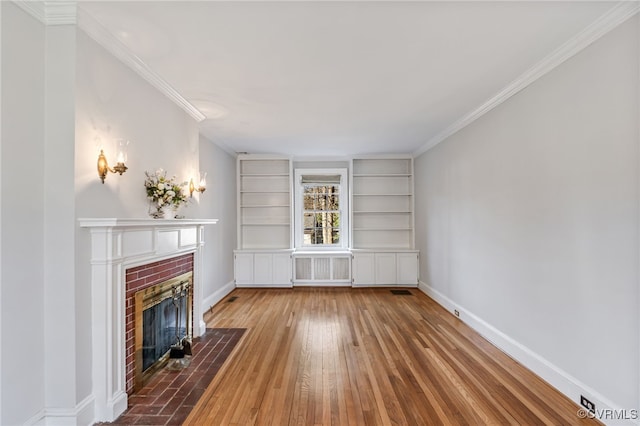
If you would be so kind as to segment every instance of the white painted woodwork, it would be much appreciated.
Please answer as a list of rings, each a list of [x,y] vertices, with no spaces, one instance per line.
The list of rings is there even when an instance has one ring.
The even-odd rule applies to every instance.
[[[418,252],[410,252],[406,253],[396,253],[396,260],[397,282],[398,285],[407,285],[418,286],[418,273],[419,269],[418,262]]]
[[[254,253],[254,283],[258,283],[271,284],[273,281],[273,254],[269,253]]]
[[[236,247],[240,250],[289,249],[292,245],[291,229],[292,223],[292,201],[291,190],[292,186],[291,161],[286,157],[270,155],[247,155],[238,155],[237,164],[237,174],[238,242]]]
[[[347,241],[351,241],[351,247],[346,250],[293,250],[294,227],[291,222],[294,217],[292,163],[288,158],[274,155],[240,155],[237,163],[238,195],[238,248],[235,252],[235,279],[237,287],[248,286],[343,285],[350,283],[355,286],[378,285],[418,285],[417,252],[414,248],[413,158],[405,156],[375,156],[352,159],[350,163],[350,215],[345,215],[344,225],[349,229]],[[361,252],[352,259],[351,250],[367,250],[371,253]],[[411,251],[398,258],[398,253],[408,250]],[[316,166],[312,173],[321,173]]]
[[[290,287],[292,272],[291,256],[292,238],[292,172],[290,158],[274,155],[254,155],[247,154],[237,156],[237,207],[238,211],[237,224],[238,229],[237,242],[238,250],[234,251],[235,265],[235,278],[236,286],[267,286]]]
[[[353,286],[358,286],[375,284],[375,255],[372,253],[354,253],[353,256],[352,266],[353,282]]]
[[[353,250],[353,287],[366,286],[418,286],[418,256],[419,252],[415,250],[396,251],[390,250],[385,251],[381,250],[376,251],[372,250]]]
[[[353,158],[351,170],[352,218],[351,246],[355,249],[414,249],[414,241],[413,160],[409,157],[395,156],[377,157]]]
[[[272,283],[279,286],[283,285],[288,286],[291,284],[292,276],[292,268],[291,257],[290,253],[273,253],[272,256],[272,269],[273,267]]]
[[[254,283],[254,257],[253,253],[236,253],[234,258],[235,258],[234,264],[235,266],[235,281],[238,286]]]
[[[375,253],[375,284],[380,285],[395,285],[397,273],[396,270],[396,257],[395,253]]]
[[[353,286],[418,286],[418,251],[414,249],[414,199],[413,158],[404,156],[372,156],[353,159],[351,168],[352,196],[352,224]]]
[[[294,286],[324,285],[335,286],[351,285],[351,251],[294,251],[293,256],[294,260],[293,264],[294,268],[293,280]]]
[[[234,251],[235,265],[235,279],[236,287],[291,287],[292,267],[291,254],[293,250],[285,249],[287,250],[260,250],[256,251],[240,250]]]
[[[294,213],[293,215],[295,224],[293,228],[294,246],[297,250],[310,250],[308,251],[323,250],[327,251],[336,250],[348,250],[350,237],[349,216],[349,199],[348,168],[342,168],[327,167],[319,168],[305,168],[295,168],[293,187]],[[339,211],[340,219],[340,235],[339,242],[334,245],[321,246],[309,244],[305,245],[304,240],[304,232],[303,221],[304,211],[303,207],[304,201],[304,187],[302,183],[303,176],[331,176],[333,175],[340,176],[340,182],[338,186]]]
[[[206,326],[203,320],[202,303],[202,256],[205,243],[203,237],[204,226],[217,223],[217,219],[194,219],[172,220],[97,218],[79,219],[80,227],[89,229],[91,236],[91,301],[93,332],[92,339],[92,395],[94,399],[96,421],[113,421],[127,409],[125,350],[125,269],[189,253],[194,253],[194,281],[193,298],[194,336],[204,335]]]

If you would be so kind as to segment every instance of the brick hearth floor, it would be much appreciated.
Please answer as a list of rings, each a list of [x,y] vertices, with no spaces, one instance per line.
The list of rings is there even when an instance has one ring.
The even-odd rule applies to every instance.
[[[128,398],[128,409],[114,422],[101,424],[122,425],[181,425],[198,401],[211,381],[242,336],[246,329],[230,328],[207,329],[203,336],[194,340],[192,348],[193,355],[189,367],[179,371],[171,371],[164,369],[158,372],[146,386]]]

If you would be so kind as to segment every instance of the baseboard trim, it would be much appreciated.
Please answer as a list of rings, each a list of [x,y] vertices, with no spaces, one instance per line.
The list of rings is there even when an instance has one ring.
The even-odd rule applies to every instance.
[[[225,297],[232,291],[235,289],[235,281],[230,281],[222,287],[207,297],[203,299],[201,311],[206,312],[208,311]]]
[[[56,426],[79,425],[84,425],[88,426],[95,423],[94,406],[95,399],[93,395],[89,395],[73,408],[45,408],[25,422],[24,425],[39,426]]]
[[[459,318],[495,346],[519,362],[540,377],[577,404],[580,405],[580,395],[583,395],[595,403],[598,410],[596,414],[608,415],[625,412],[622,408],[610,400],[535,352],[499,330],[479,317],[458,304],[423,281],[420,281],[418,287],[421,291],[453,315],[455,309],[459,314]],[[632,425],[637,424],[629,419],[609,419],[617,425]],[[598,419],[606,424],[607,419]],[[632,410],[626,409],[626,413]]]
[[[46,425],[46,416],[44,408],[37,413],[24,422],[24,425],[33,426],[39,426]]]

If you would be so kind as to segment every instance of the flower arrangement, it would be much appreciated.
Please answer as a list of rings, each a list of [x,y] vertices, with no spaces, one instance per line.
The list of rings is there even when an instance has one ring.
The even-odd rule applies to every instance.
[[[162,209],[167,206],[171,206],[175,208],[188,201],[188,197],[183,193],[182,188],[187,185],[187,182],[177,183],[175,176],[167,179],[166,172],[162,168],[153,173],[145,172],[146,178],[144,183],[148,197],[156,209],[152,216],[157,217],[162,217]]]

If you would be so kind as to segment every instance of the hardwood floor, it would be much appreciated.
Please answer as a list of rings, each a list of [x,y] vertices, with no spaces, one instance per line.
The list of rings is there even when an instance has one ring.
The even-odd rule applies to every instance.
[[[206,316],[208,327],[247,328],[246,332],[187,419],[185,425],[373,425],[490,424],[553,425],[594,424],[598,422],[577,418],[579,407],[481,337],[418,290],[411,288],[411,295],[392,295],[389,289],[298,288],[294,289],[236,289]]]

